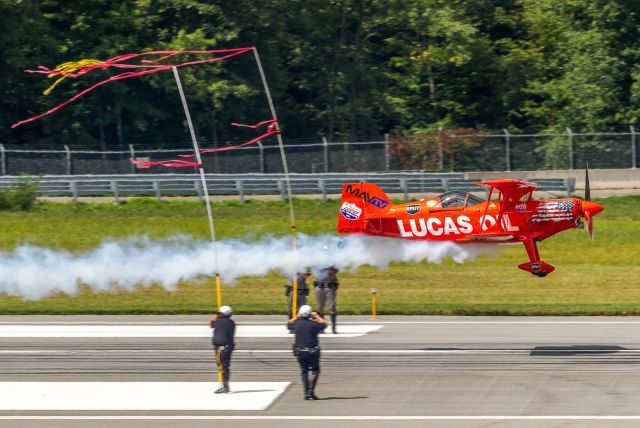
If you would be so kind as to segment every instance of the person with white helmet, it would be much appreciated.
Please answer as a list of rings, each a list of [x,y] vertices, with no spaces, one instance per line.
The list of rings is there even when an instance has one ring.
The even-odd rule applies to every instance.
[[[318,397],[314,393],[320,372],[320,349],[318,337],[319,333],[323,332],[326,327],[326,321],[308,305],[302,305],[299,310],[297,317],[290,320],[287,325],[289,330],[295,334],[294,349],[294,354],[297,358],[300,368],[305,400],[318,400]],[[308,377],[311,372],[311,378]]]
[[[212,344],[214,348],[218,370],[218,380],[220,384],[220,388],[214,392],[217,394],[226,393],[230,392],[229,386],[231,355],[235,347],[234,340],[236,323],[231,319],[232,311],[231,307],[226,305],[220,307],[218,312],[209,318],[209,324],[213,331]]]

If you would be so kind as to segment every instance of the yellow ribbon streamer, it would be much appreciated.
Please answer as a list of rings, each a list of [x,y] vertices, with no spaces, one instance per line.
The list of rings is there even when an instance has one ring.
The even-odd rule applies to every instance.
[[[87,67],[100,64],[104,64],[106,62],[102,61],[93,59],[82,59],[84,60],[67,62],[58,65],[53,71],[57,73],[52,73],[47,76],[50,78],[61,75],[52,85],[43,92],[44,95],[48,95],[57,85],[69,75],[75,73],[80,70]]]

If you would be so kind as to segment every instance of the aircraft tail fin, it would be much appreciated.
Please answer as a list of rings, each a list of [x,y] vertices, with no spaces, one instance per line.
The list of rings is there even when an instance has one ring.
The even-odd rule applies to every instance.
[[[340,210],[337,228],[338,233],[345,234],[354,234],[363,233],[366,226],[366,221],[369,216],[374,216],[391,205],[390,199],[382,189],[374,184],[361,182],[344,184],[342,190],[342,196],[340,206]]]

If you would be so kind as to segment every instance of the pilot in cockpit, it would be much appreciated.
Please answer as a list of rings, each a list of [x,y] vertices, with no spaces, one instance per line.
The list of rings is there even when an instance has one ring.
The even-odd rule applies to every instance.
[[[437,208],[451,208],[460,207],[471,206],[484,202],[480,198],[473,195],[468,192],[457,190],[453,190],[443,194],[438,197],[439,201],[436,205]]]

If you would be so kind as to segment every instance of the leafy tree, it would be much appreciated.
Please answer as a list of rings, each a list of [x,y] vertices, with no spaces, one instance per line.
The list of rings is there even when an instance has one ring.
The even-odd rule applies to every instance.
[[[385,133],[427,136],[441,129],[501,129],[536,131],[600,131],[637,123],[640,111],[640,3],[629,0],[459,0],[278,0],[229,2],[201,0],[88,0],[74,3],[60,0],[0,0],[2,91],[0,141],[4,144],[36,145],[59,148],[64,144],[77,147],[126,150],[128,144],[151,147],[188,146],[189,139],[172,72],[106,84],[57,114],[11,131],[11,123],[41,112],[116,71],[95,71],[79,79],[66,79],[47,97],[38,94],[53,81],[21,71],[86,58],[104,59],[124,53],[166,49],[193,50],[256,46],[264,67],[285,139],[305,141],[324,135],[334,140],[378,137]],[[179,69],[199,139],[206,145],[221,145],[250,138],[254,132],[230,127],[230,122],[254,123],[271,117],[253,55],[246,54],[218,63]],[[540,146],[550,163],[565,159],[564,139]],[[490,150],[482,144],[473,150],[490,158]],[[602,142],[588,142],[601,148]]]
[[[4,143],[24,145],[36,141],[42,136],[43,130],[42,125],[14,130],[9,129],[11,125],[29,115],[44,109],[43,105],[32,86],[33,76],[25,74],[23,70],[32,68],[34,64],[44,60],[56,47],[55,40],[49,36],[49,29],[47,21],[43,17],[36,1],[30,0],[0,0],[0,47],[0,68],[2,75],[0,82],[0,110],[1,114],[0,143]]]
[[[624,106],[622,100],[623,82],[627,76],[626,66],[617,51],[615,22],[622,11],[620,5],[606,0],[574,0],[559,2],[548,0],[522,0],[528,31],[535,42],[535,50],[543,52],[541,60],[537,65],[539,69],[538,75],[528,83],[527,91],[531,96],[525,105],[525,111],[531,119],[539,124],[539,128],[551,131],[563,130],[567,127],[593,132],[606,130],[618,125],[623,116]]]

